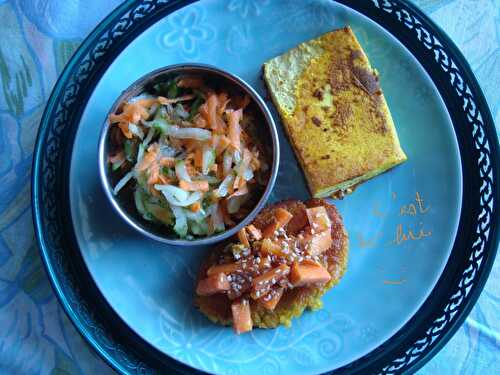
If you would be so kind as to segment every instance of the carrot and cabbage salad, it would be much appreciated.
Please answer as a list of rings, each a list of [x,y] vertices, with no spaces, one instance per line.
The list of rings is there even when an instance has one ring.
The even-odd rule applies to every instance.
[[[112,193],[117,194],[125,188],[132,192],[136,208],[143,218],[169,227],[182,238],[211,235],[233,226],[250,211],[249,203],[266,182],[265,175],[268,167],[255,140],[251,135],[255,120],[251,114],[247,114],[248,97],[213,91],[208,87],[201,77],[187,76],[153,86],[154,95],[144,94],[123,103],[117,112],[109,116],[109,124],[114,127],[111,138],[115,146],[108,159],[113,171],[122,175]]]

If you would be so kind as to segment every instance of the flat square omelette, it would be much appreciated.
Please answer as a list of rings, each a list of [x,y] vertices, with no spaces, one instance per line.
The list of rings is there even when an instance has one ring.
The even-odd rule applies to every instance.
[[[372,68],[366,55],[351,29],[347,27],[324,34],[317,38],[301,44],[282,55],[274,58],[264,64],[264,78],[273,101],[277,108],[296,155],[303,170],[312,194],[316,198],[331,196],[339,198],[350,192],[359,184],[405,161],[407,158],[401,147],[390,112],[380,86],[377,72]]]

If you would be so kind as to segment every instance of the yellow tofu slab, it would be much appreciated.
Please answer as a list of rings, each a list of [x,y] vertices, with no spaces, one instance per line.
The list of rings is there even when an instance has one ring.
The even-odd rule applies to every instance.
[[[389,109],[379,84],[377,72],[372,68],[366,55],[350,28],[346,27],[326,34],[304,43],[264,64],[264,78],[273,101],[278,110],[287,133],[304,173],[313,197],[320,198],[329,196],[340,197],[351,192],[355,186],[403,162],[407,159],[401,147]]]

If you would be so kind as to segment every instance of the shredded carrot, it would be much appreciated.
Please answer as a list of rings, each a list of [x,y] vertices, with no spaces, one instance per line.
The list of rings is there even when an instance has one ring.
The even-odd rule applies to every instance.
[[[261,170],[261,163],[253,134],[248,128],[254,117],[248,116],[243,117],[243,112],[251,99],[247,96],[236,96],[225,91],[214,91],[209,89],[201,77],[188,75],[180,78],[177,82],[177,86],[185,89],[180,96],[173,98],[159,96],[153,97],[136,98],[130,103],[123,103],[117,111],[109,116],[109,123],[117,127],[126,139],[134,139],[134,142],[144,141],[133,126],[139,127],[146,134],[149,145],[134,168],[135,179],[146,179],[146,193],[156,197],[162,197],[161,191],[153,187],[157,184],[167,185],[171,184],[187,192],[204,192],[199,201],[185,207],[193,212],[197,212],[202,209],[201,201],[208,201],[218,204],[217,212],[207,216],[208,232],[213,233],[223,227],[231,227],[250,212],[249,204],[243,205],[236,212],[228,213],[228,202],[235,203],[237,197],[243,197],[253,192],[253,186],[259,178],[248,179],[248,172]],[[191,135],[180,138],[174,131],[167,134],[147,133],[148,120],[154,115],[152,109],[180,102],[185,111],[192,112],[195,99],[197,105],[202,102],[194,116],[185,118],[179,112],[167,113],[169,122],[175,122],[179,129]],[[245,229],[240,234],[245,243],[267,235],[257,230],[249,231]],[[227,185],[227,192],[224,197],[218,197],[215,193],[216,185],[220,185],[229,174],[235,177]],[[174,176],[172,169],[179,160],[183,161],[189,178],[182,179],[180,171]],[[125,149],[107,158],[112,164],[125,160]],[[135,147],[133,156],[138,157],[140,148]]]
[[[197,212],[201,209],[201,205],[200,202],[196,202],[194,203],[189,207],[192,212]]]
[[[226,109],[227,105],[230,101],[229,97],[228,99],[228,94],[224,92],[223,92],[218,95],[218,101],[219,105],[218,106],[217,112],[219,116],[222,116]]]
[[[163,174],[159,174],[159,179],[160,183],[165,185],[173,183],[172,182],[172,180],[164,175]]]
[[[153,185],[158,183],[159,181],[160,183],[159,174],[159,166],[157,162],[154,162],[149,168],[150,175],[149,176],[148,181],[148,185]]]
[[[161,157],[159,161],[160,166],[170,167],[174,167],[175,165],[175,159],[171,157]]]
[[[133,134],[130,131],[128,125],[128,123],[122,122],[120,122],[118,126],[126,138],[130,139],[133,138]]]
[[[177,86],[183,88],[199,88],[203,86],[204,86],[204,81],[201,77],[191,76],[187,76],[182,78],[177,82]]]
[[[151,98],[147,98],[143,99],[140,99],[135,102],[137,104],[143,107],[147,107],[148,108],[152,106],[153,104],[157,103],[157,99]]]
[[[240,150],[240,137],[241,129],[239,123],[242,117],[242,110],[241,109],[234,111],[225,111],[228,113],[229,123],[228,135],[231,142],[232,147],[237,150]]]
[[[182,179],[179,183],[179,187],[184,190],[189,191],[197,191],[206,192],[209,190],[209,186],[208,181],[202,180],[194,181],[190,182],[183,180]]]
[[[223,135],[213,135],[212,138],[214,144],[213,144],[216,150],[216,154],[217,156],[222,154],[230,144],[231,142],[227,136]]]
[[[157,153],[153,150],[149,151],[149,149],[144,155],[142,160],[140,164],[137,166],[137,170],[140,172],[145,170],[149,168],[155,161],[157,157]]]
[[[176,103],[179,102],[191,100],[195,98],[195,96],[191,94],[192,95],[187,95],[180,97],[179,97],[172,99],[167,98],[160,96],[157,97],[158,102],[163,105]]]
[[[207,122],[204,117],[200,116],[202,115],[197,115],[193,120],[194,125],[197,127],[202,128],[206,128],[207,126]]]
[[[208,96],[207,101],[208,123],[210,128],[215,131],[218,127],[217,114],[217,108],[218,102],[217,95],[213,93],[212,93]]]
[[[233,197],[244,195],[248,193],[249,191],[246,185],[241,188],[240,188],[233,193],[228,196],[228,200],[229,199]]]
[[[201,169],[203,164],[202,158],[203,154],[202,150],[201,148],[197,148],[194,153],[194,166]]]

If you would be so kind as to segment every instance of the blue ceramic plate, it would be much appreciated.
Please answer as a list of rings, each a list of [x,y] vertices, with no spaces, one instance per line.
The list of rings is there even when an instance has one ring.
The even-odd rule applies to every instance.
[[[84,336],[118,371],[187,371],[191,368],[210,373],[312,374],[336,370],[340,372],[397,372],[417,368],[447,340],[467,314],[483,286],[495,255],[497,238],[497,140],[492,120],[480,91],[465,62],[450,41],[414,7],[398,1],[319,1],[216,0],[191,3],[176,1],[165,2],[129,1],[115,11],[91,34],[68,65],[54,91],[41,124],[34,165],[33,202],[37,234],[50,277],[68,313]],[[113,102],[128,85],[146,73],[166,65],[184,62],[200,62],[215,65],[242,77],[264,97],[266,93],[260,77],[263,62],[282,53],[301,42],[350,24],[377,71],[403,145],[409,160],[401,166],[360,186],[352,195],[337,203],[350,236],[350,256],[348,270],[340,284],[325,296],[323,310],[294,319],[292,329],[258,330],[236,337],[230,328],[215,327],[192,306],[194,277],[207,248],[178,248],[149,240],[127,227],[108,205],[99,183],[97,164],[97,145],[100,126]],[[281,168],[271,202],[288,198],[307,199],[308,193],[304,179],[280,125]]]

